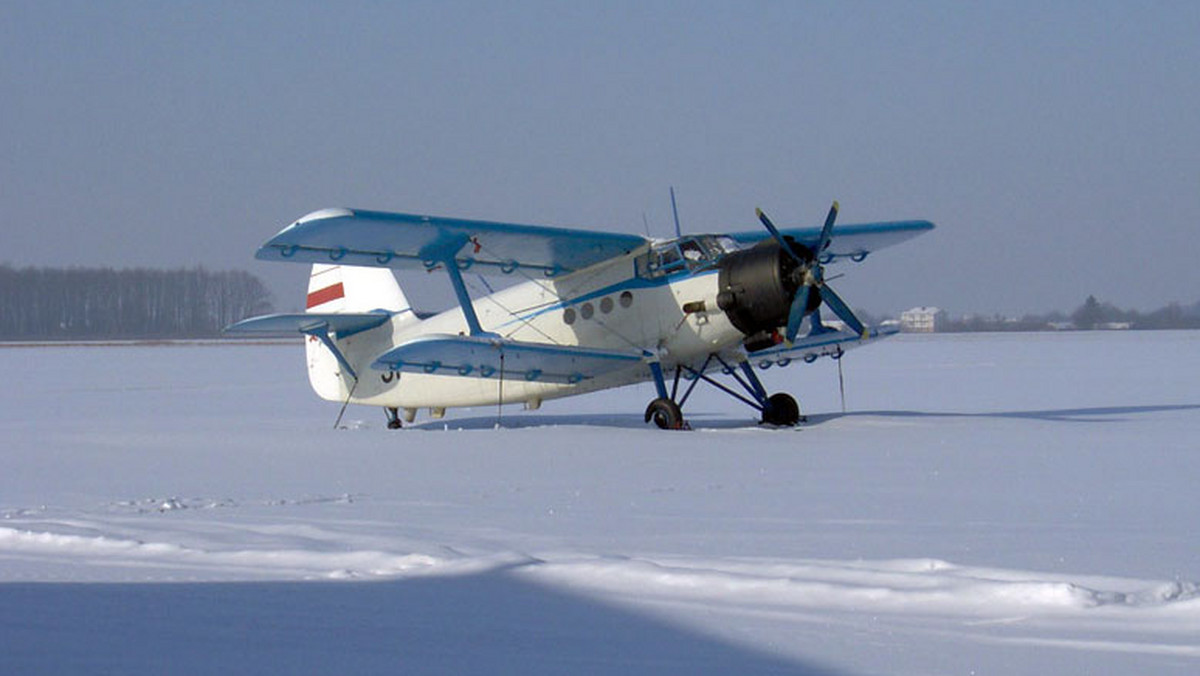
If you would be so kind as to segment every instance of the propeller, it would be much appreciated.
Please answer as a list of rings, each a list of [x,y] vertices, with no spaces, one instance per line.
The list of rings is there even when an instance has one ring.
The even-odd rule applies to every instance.
[[[795,273],[799,278],[799,285],[790,305],[785,336],[788,343],[794,342],[803,318],[817,309],[809,310],[813,292],[855,333],[867,338],[867,330],[843,299],[824,282],[824,267],[820,261],[821,254],[831,245],[833,226],[840,207],[835,200],[830,209],[815,248],[802,247],[809,256],[802,256],[791,243],[785,238],[761,209],[755,209],[759,219],[785,252],[795,260],[798,266]]]

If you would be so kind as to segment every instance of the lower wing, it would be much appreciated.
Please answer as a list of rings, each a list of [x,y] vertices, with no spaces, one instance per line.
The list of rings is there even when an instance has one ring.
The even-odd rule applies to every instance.
[[[897,327],[874,327],[867,330],[866,337],[847,330],[836,330],[830,329],[800,338],[790,345],[782,344],[749,353],[747,359],[758,365],[776,363],[784,365],[795,359],[801,359],[810,363],[822,356],[838,357],[847,350],[894,335],[900,331]]]
[[[380,370],[418,372],[432,374],[466,376],[574,384],[588,378],[630,367],[642,361],[641,354],[580,347],[508,340],[492,336],[472,336],[441,334],[430,334],[408,340],[378,357],[371,367]]]

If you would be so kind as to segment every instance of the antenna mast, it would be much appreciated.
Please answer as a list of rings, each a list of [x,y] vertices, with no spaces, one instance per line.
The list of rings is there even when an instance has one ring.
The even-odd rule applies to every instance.
[[[670,195],[675,227],[675,233],[677,238],[681,237],[681,228],[677,209],[675,193],[673,186],[670,186]]]

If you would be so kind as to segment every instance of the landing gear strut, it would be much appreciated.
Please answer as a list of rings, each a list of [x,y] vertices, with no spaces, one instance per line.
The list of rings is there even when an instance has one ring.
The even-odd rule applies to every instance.
[[[645,422],[653,421],[662,429],[690,429],[682,415],[681,408],[699,382],[704,381],[740,401],[761,412],[761,423],[775,426],[792,427],[803,421],[796,399],[783,391],[769,396],[749,361],[741,361],[736,368],[730,365],[719,355],[711,353],[698,370],[682,364],[676,366],[673,382],[669,394],[661,364],[652,362],[650,366],[659,396],[648,405],[645,415]],[[748,397],[706,375],[705,371],[714,360],[721,364],[721,372],[733,378],[748,393]],[[691,382],[680,398],[679,393],[680,377],[686,372]]]
[[[390,429],[402,429],[402,423],[399,416],[399,412],[397,407],[385,407],[385,413],[387,417],[387,427]]]

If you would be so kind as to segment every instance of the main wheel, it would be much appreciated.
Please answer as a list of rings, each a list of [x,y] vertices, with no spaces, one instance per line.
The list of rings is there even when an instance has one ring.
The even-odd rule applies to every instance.
[[[663,429],[683,429],[684,423],[681,409],[674,401],[664,398],[657,398],[648,405],[645,414],[645,422],[653,421],[657,426]]]
[[[780,426],[794,426],[798,424],[801,418],[796,400],[788,394],[780,392],[770,396],[767,400],[762,412],[762,423]]]

